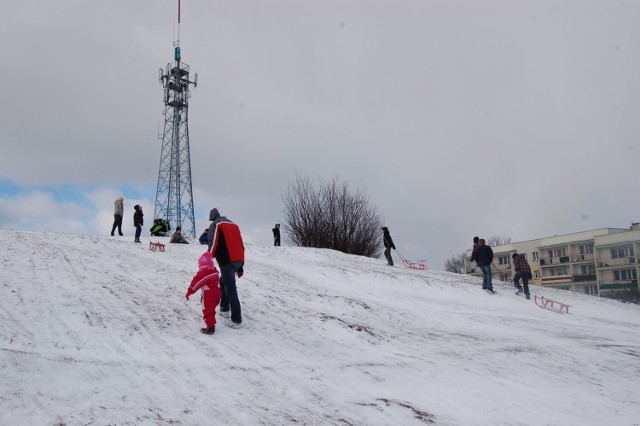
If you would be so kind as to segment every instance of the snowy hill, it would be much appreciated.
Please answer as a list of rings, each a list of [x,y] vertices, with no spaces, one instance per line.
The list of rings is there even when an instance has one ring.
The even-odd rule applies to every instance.
[[[245,276],[237,281],[245,327],[236,330],[219,323],[215,336],[204,336],[197,331],[203,326],[198,295],[186,302],[184,295],[204,246],[167,244],[166,252],[150,252],[147,237],[142,245],[121,238],[45,233],[0,231],[0,425],[217,425],[631,425],[640,423],[640,307],[592,297],[535,287],[533,293],[572,304],[571,314],[556,314],[514,294],[510,286],[495,282],[496,296],[483,292],[476,278],[440,272],[387,267],[382,260],[351,256],[328,250],[247,245]]]

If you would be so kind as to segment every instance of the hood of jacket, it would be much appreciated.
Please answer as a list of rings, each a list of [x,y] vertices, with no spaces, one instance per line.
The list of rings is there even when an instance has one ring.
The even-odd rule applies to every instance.
[[[199,270],[215,270],[215,267],[213,261],[212,254],[209,252],[204,252],[200,257],[198,261]]]
[[[210,221],[214,221],[220,217],[220,214],[217,208],[213,208],[210,212],[209,219]]]

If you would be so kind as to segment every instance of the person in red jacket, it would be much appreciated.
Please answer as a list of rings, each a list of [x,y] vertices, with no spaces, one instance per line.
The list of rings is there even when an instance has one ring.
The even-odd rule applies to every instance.
[[[239,278],[243,276],[244,254],[244,246],[239,226],[220,214],[217,208],[211,210],[209,219],[212,223],[209,228],[208,235],[209,250],[216,260],[220,269],[220,288],[221,292],[220,313],[224,316],[230,315],[230,321],[225,324],[234,328],[240,327],[242,321],[241,306],[237,292],[236,283],[236,276]]]
[[[201,289],[202,293],[201,297],[203,317],[206,327],[199,330],[204,334],[214,334],[216,322],[216,306],[220,303],[221,295],[219,284],[219,274],[214,265],[212,256],[210,252],[205,252],[199,259],[198,263],[199,269],[193,278],[185,296],[188,301],[192,294]]]

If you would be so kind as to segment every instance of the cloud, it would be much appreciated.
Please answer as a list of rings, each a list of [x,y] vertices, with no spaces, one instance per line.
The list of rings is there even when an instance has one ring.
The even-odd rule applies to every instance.
[[[81,219],[82,215],[88,213],[88,209],[74,202],[60,202],[54,199],[53,194],[36,190],[7,197],[0,197],[0,225],[3,229],[49,231],[76,233],[87,233],[86,225]]]

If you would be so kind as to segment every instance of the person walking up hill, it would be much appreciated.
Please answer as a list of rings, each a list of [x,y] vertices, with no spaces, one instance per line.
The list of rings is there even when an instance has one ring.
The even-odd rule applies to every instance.
[[[517,294],[522,292],[519,283],[520,278],[522,278],[525,296],[526,296],[526,299],[530,299],[530,295],[528,283],[532,276],[531,268],[523,254],[513,253],[512,257],[514,266],[516,273],[513,278],[514,284],[518,289]]]
[[[225,217],[221,216],[217,208],[210,210],[209,220],[212,222],[209,228],[208,235],[209,250],[218,263],[220,270],[220,284],[221,294],[220,311],[221,315],[230,315],[230,320],[227,325],[233,328],[239,327],[242,322],[241,306],[237,292],[236,283],[236,276],[239,278],[243,276],[244,254],[244,246],[239,226]]]
[[[493,253],[492,248],[485,244],[485,239],[479,239],[479,244],[477,248],[473,254],[471,260],[476,261],[478,266],[481,270],[483,274],[483,281],[482,288],[487,290],[493,293],[492,283],[492,279],[491,264],[493,260]]]
[[[203,317],[206,327],[199,329],[201,333],[211,335],[215,333],[216,317],[216,306],[220,303],[221,293],[219,286],[219,274],[214,265],[211,253],[206,251],[199,259],[198,263],[199,269],[193,278],[187,291],[185,296],[188,301],[191,295],[201,289],[202,293],[201,300]]]

